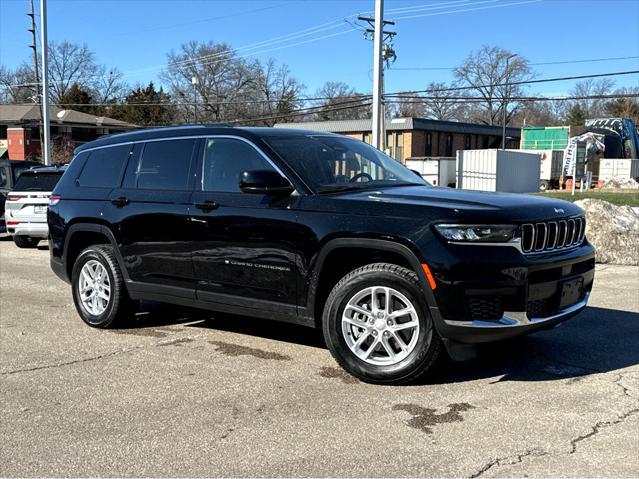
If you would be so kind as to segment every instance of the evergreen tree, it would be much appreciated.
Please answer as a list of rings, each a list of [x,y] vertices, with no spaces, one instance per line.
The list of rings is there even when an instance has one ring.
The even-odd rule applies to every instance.
[[[586,117],[586,113],[584,109],[581,105],[577,103],[572,106],[568,112],[567,121],[570,126],[581,126],[585,125]]]
[[[163,125],[171,123],[174,116],[174,108],[171,103],[170,95],[164,92],[162,87],[157,91],[152,81],[146,87],[138,86],[134,89],[126,96],[124,104],[114,108],[111,114],[114,118],[134,124],[142,126]]]

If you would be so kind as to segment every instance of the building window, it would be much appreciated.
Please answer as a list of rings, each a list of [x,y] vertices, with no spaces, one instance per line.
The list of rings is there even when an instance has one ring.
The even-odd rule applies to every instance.
[[[489,137],[485,136],[483,137],[482,138],[482,148],[487,149],[489,145]]]
[[[471,135],[467,134],[466,134],[464,138],[464,148],[466,149],[470,149],[471,147]]]
[[[452,148],[453,144],[453,138],[451,134],[446,135],[446,147],[445,156],[447,157],[451,157],[453,156],[453,152]]]
[[[392,158],[393,154],[393,146],[392,135],[391,131],[386,133],[385,146],[385,150]]]
[[[396,160],[401,162],[403,159],[403,132],[397,132],[396,135],[395,158]]]
[[[432,133],[428,132],[427,134],[426,132],[425,149],[425,156],[431,156],[432,154]]]
[[[371,134],[369,133],[364,133],[363,136],[363,141],[366,143],[371,144]]]

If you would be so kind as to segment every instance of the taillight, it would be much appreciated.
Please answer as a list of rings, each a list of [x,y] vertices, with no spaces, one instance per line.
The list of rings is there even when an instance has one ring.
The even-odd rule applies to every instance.
[[[8,226],[15,226],[20,224],[20,222],[18,221],[7,221],[6,224]]]
[[[9,194],[7,197],[7,201],[17,201],[23,198],[25,196],[21,195]]]
[[[56,205],[60,202],[61,198],[61,196],[59,195],[51,195],[49,199],[49,205],[52,206]]]

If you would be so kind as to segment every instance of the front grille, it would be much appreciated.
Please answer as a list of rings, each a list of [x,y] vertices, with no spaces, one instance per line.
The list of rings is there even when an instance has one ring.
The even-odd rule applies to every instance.
[[[545,252],[576,247],[583,242],[585,234],[585,229],[586,225],[584,217],[569,218],[571,219],[526,224],[522,225],[522,235],[521,244],[523,252],[529,254]]]
[[[501,318],[504,313],[501,298],[499,297],[488,296],[484,297],[476,297],[468,299],[468,309],[472,320],[496,320]]]

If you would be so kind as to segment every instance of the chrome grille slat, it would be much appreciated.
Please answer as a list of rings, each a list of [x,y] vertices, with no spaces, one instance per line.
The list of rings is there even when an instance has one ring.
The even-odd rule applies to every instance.
[[[563,249],[573,248],[579,245],[584,241],[585,235],[585,217],[576,217],[563,220],[558,220],[536,223],[529,223],[521,225],[521,249],[524,254],[535,254]]]

